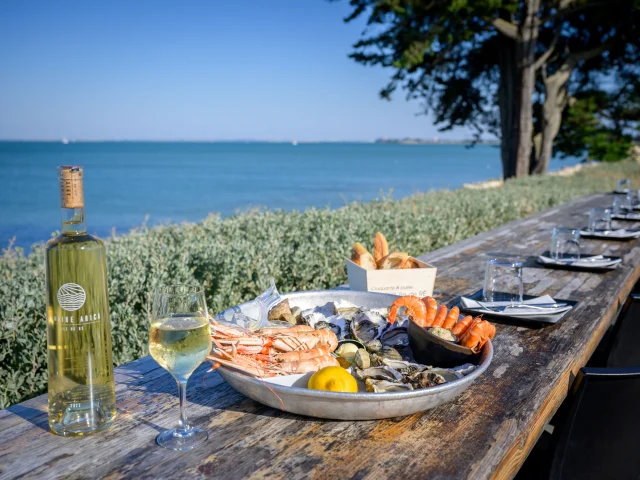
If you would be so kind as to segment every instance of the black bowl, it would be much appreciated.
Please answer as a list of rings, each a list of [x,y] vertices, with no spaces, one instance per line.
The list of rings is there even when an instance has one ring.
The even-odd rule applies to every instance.
[[[426,329],[417,325],[413,321],[409,321],[408,333],[409,335],[409,341],[415,360],[421,364],[447,368],[459,366],[466,363],[477,363],[479,357],[471,349],[441,338],[431,333]]]

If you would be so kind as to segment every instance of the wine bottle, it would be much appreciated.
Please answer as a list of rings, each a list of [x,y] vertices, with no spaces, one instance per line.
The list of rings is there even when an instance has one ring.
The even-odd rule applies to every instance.
[[[49,426],[53,433],[65,436],[83,436],[106,429],[114,422],[116,416],[115,395],[112,359],[111,333],[107,286],[106,250],[102,240],[87,233],[84,214],[83,168],[76,166],[63,166],[58,168],[61,193],[62,234],[48,242],[46,248],[46,294],[47,316],[48,372],[48,400]]]

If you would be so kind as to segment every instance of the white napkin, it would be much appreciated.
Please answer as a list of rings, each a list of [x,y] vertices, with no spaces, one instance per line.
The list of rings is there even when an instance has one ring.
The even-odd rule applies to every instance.
[[[601,255],[579,258],[581,259],[569,258],[554,259],[543,255],[539,255],[538,260],[544,264],[550,264],[583,267],[604,267],[617,264],[621,262],[621,259],[616,259],[606,258]]]
[[[599,231],[593,232],[586,230],[582,230],[580,233],[581,235],[586,237],[607,238],[618,238],[616,239],[636,238],[640,237],[640,231],[636,230],[616,229],[618,230],[603,231]]]
[[[625,214],[612,214],[612,219],[633,220],[640,220],[640,213],[629,213]]]
[[[502,311],[496,312],[485,308],[475,300],[465,297],[461,297],[461,303],[463,307],[467,309],[480,311],[497,315],[520,316],[528,316],[535,315],[544,316],[563,312],[572,308],[572,306],[568,305],[564,307],[554,308],[533,308],[529,309],[521,307],[508,307],[512,303],[507,301],[497,302],[482,302],[485,306],[492,307],[507,307]],[[552,297],[548,295],[522,301],[524,302],[520,305],[552,304],[557,302]]]

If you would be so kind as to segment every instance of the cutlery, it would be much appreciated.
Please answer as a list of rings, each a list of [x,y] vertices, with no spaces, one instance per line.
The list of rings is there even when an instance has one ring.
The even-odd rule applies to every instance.
[[[489,306],[481,302],[477,302],[481,307],[485,309],[490,310],[497,312],[502,312],[507,309],[516,309],[520,308],[538,310],[543,310],[556,309],[563,308],[569,305],[566,303],[558,303],[536,304],[519,304],[500,306]]]

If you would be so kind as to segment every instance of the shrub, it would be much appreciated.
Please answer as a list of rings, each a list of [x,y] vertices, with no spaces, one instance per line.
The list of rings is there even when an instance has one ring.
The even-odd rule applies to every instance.
[[[371,242],[376,231],[384,232],[390,243],[390,248],[420,254],[454,243],[507,222],[586,194],[611,190],[619,177],[630,177],[640,185],[640,169],[631,162],[585,169],[570,177],[535,177],[507,182],[504,187],[484,190],[439,191],[416,195],[397,201],[386,198],[368,203],[354,203],[336,210],[310,209],[303,212],[253,211],[226,218],[211,216],[198,223],[171,224],[152,228],[139,227],[128,234],[107,239],[110,300],[114,363],[119,365],[147,354],[147,330],[150,296],[156,284],[198,282],[205,286],[211,311],[217,312],[251,298],[267,287],[269,278],[274,277],[281,291],[331,288],[346,281],[345,258],[356,241]],[[6,249],[0,261],[0,409],[46,391],[47,377],[44,284],[44,245],[35,245],[27,255],[21,248]]]

